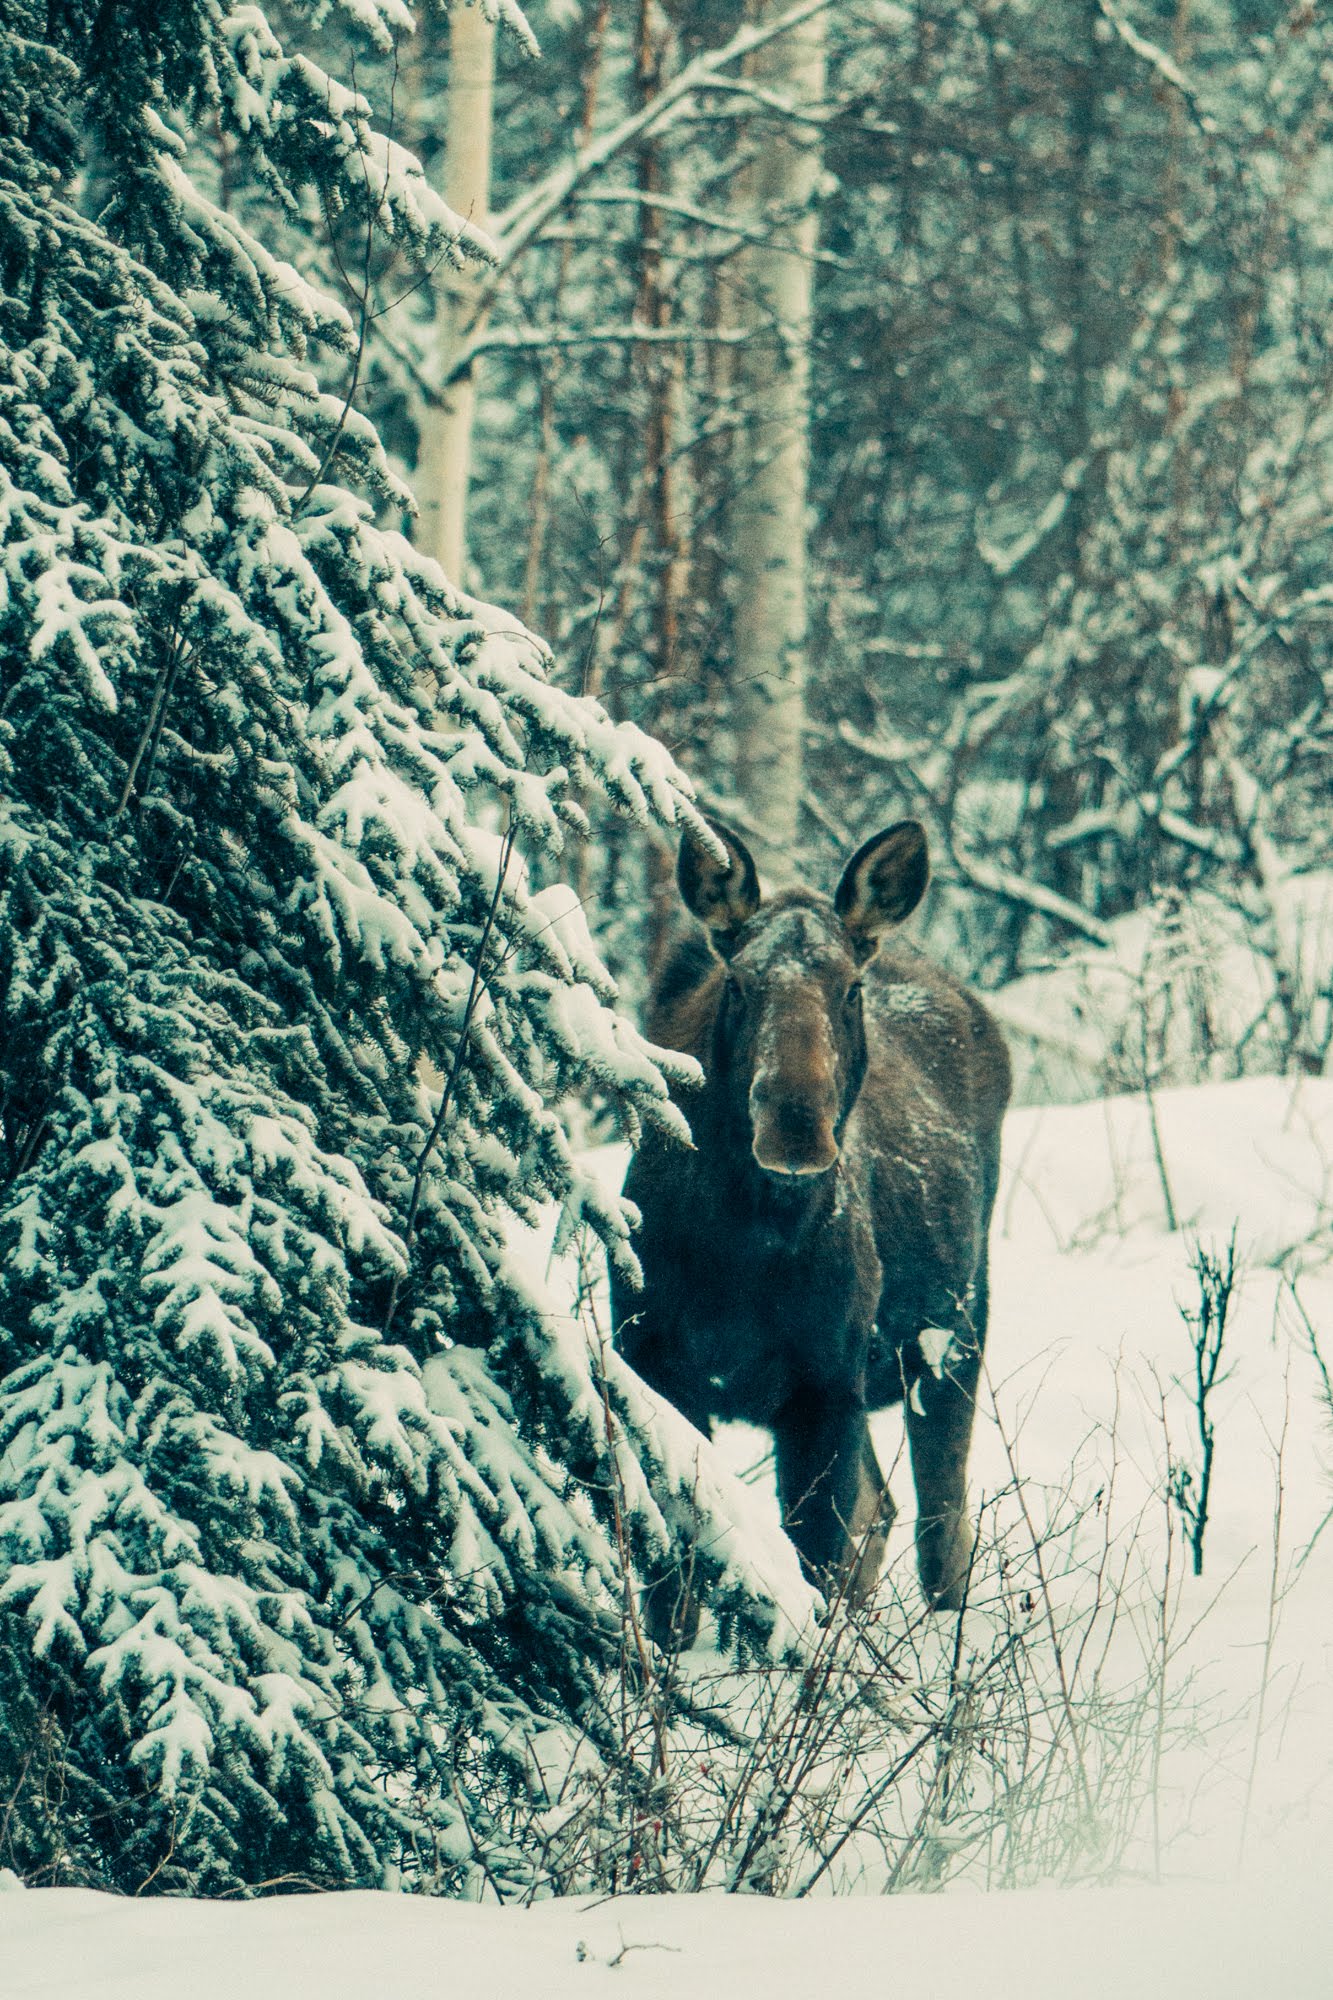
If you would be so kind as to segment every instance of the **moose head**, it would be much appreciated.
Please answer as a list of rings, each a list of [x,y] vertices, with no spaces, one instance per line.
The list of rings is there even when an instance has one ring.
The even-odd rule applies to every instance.
[[[899,822],[867,840],[849,860],[831,900],[800,888],[764,902],[753,857],[735,832],[710,819],[721,854],[686,835],[677,864],[683,902],[706,927],[723,968],[708,1069],[710,1086],[726,1090],[734,1119],[748,1121],[752,1157],[764,1172],[793,1183],[830,1172],[840,1157],[844,1131],[865,1077],[867,1055],[861,975],[885,936],[918,906],[929,876],[924,829],[914,819]]]

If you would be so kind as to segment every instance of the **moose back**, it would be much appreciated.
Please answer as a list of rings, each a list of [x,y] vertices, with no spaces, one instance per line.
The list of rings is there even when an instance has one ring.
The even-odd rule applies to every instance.
[[[686,835],[677,873],[684,902],[701,924],[664,967],[647,1023],[657,1041],[698,1058],[705,1081],[679,1092],[695,1145],[649,1135],[632,1162],[626,1191],[640,1211],[641,1293],[618,1279],[612,1301],[621,1348],[633,1367],[706,1434],[714,1417],[765,1425],[773,1434],[783,1521],[812,1580],[860,1604],[875,1587],[894,1510],[869,1435],[867,1412],[902,1400],[918,1502],[917,1553],[921,1584],[932,1607],[957,1607],[964,1591],[973,1540],[966,1499],[966,1463],[987,1320],[987,1233],[996,1190],[1001,1122],[1009,1091],[1009,1060],[997,1027],[980,1002],[952,977],[891,934],[921,900],[928,872],[925,834],[906,820],[869,839],[849,861],[832,899],[798,887],[762,900],[754,862],[738,836],[712,821],[717,854]],[[660,1578],[647,1594],[655,1636],[685,1637],[697,1615],[679,1578]]]

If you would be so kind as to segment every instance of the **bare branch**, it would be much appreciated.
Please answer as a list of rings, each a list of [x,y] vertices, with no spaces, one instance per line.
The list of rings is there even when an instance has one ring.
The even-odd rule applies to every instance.
[[[662,212],[729,236],[735,242],[771,243],[773,231],[752,226],[734,216],[706,209],[680,197],[629,188],[592,189],[575,197],[580,203],[590,205],[630,205]],[[827,250],[816,247],[809,253],[810,261],[842,270],[855,268],[851,261]],[[790,248],[793,255],[805,254],[794,243]]]
[[[500,351],[525,352],[607,345],[704,345],[739,346],[753,337],[751,328],[700,328],[685,326],[649,327],[634,322],[570,330],[534,327],[495,327],[469,341],[452,361],[440,386],[428,399],[440,403],[449,384],[465,374],[479,354]]]
[[[1098,0],[1099,11],[1129,49],[1155,72],[1159,78],[1177,92],[1199,131],[1207,137],[1217,137],[1220,129],[1216,120],[1202,108],[1197,91],[1176,62],[1158,45],[1139,33],[1109,0]]]
[[[700,91],[714,85],[721,73],[767,43],[783,35],[832,4],[832,0],[800,0],[772,21],[742,29],[719,49],[702,53],[691,61],[646,104],[605,133],[535,187],[527,191],[493,222],[500,250],[496,273],[477,310],[480,316],[491,304],[505,273],[573,194],[591,177],[645,133],[669,121]]]

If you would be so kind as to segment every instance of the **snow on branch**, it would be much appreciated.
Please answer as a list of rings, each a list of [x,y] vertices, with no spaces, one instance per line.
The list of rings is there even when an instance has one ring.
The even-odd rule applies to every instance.
[[[569,330],[508,326],[492,327],[470,339],[451,359],[438,387],[416,371],[415,382],[427,404],[443,404],[449,385],[467,375],[480,354],[500,352],[539,352],[595,346],[739,346],[753,338],[752,328],[653,326],[631,323],[619,325],[595,326],[580,330]]]
[[[1200,132],[1211,138],[1217,136],[1220,129],[1215,118],[1202,107],[1197,90],[1174,59],[1156,43],[1141,34],[1111,0],[1096,0],[1100,13],[1128,48],[1180,96]]]
[[[832,0],[797,0],[797,4],[765,22],[744,27],[719,49],[703,52],[692,60],[642,107],[601,134],[571,161],[553,171],[521,195],[494,220],[500,246],[499,271],[505,272],[538,236],[550,220],[586,181],[647,132],[659,130],[727,69],[832,4]],[[495,286],[493,281],[478,304],[476,318],[481,318],[494,300]]]

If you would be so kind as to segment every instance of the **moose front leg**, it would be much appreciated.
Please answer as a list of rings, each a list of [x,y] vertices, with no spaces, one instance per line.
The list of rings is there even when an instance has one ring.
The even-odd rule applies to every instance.
[[[851,1396],[831,1397],[806,1391],[796,1397],[773,1419],[779,1493],[785,1526],[812,1581],[831,1593],[843,1587],[853,1609],[866,1602],[878,1580],[894,1510],[871,1440],[864,1404]]]
[[[925,1329],[921,1336],[923,1367],[910,1386],[905,1405],[905,1418],[918,1506],[916,1537],[918,1569],[923,1592],[932,1609],[957,1610],[963,1605],[976,1541],[967,1505],[966,1472],[982,1352],[976,1332],[970,1327],[950,1332],[936,1326]]]

